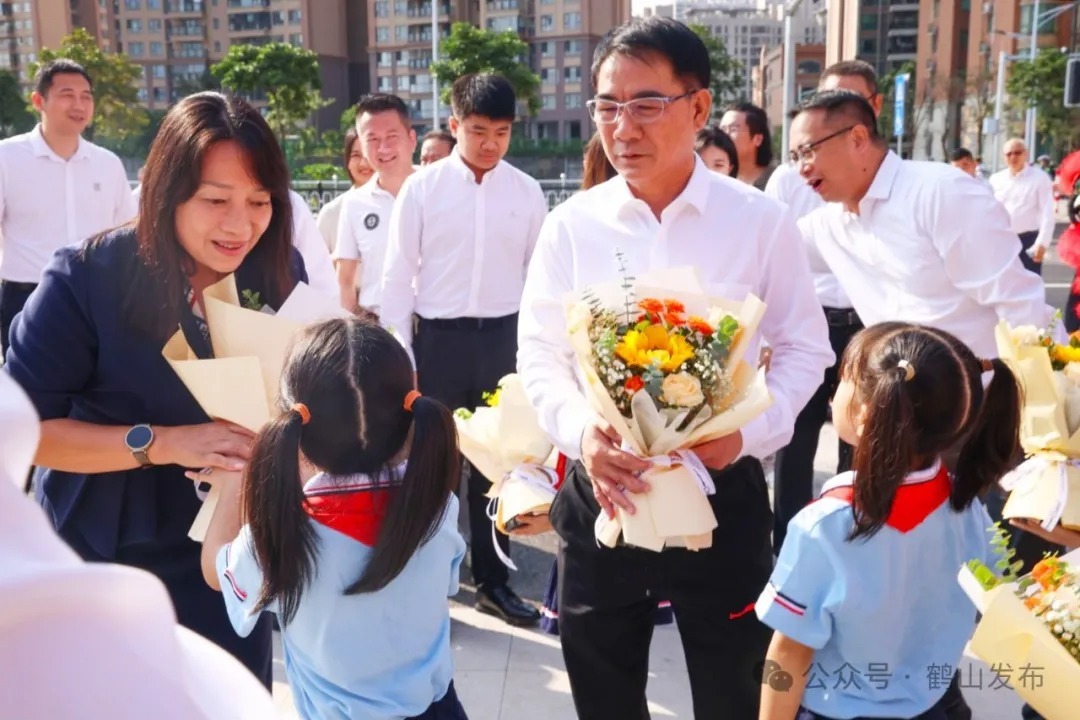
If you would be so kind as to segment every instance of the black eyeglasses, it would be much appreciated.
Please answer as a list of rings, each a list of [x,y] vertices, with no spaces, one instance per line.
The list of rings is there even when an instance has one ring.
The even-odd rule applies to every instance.
[[[614,124],[618,119],[624,109],[630,116],[636,123],[645,124],[655,122],[661,117],[667,105],[679,100],[690,97],[700,90],[695,89],[678,96],[663,96],[636,98],[623,103],[607,99],[593,99],[585,103],[592,119],[598,124]]]
[[[824,143],[845,133],[853,129],[856,125],[851,125],[812,142],[803,145],[789,153],[789,159],[792,164],[799,164],[809,162],[813,162],[816,156],[815,149]]]

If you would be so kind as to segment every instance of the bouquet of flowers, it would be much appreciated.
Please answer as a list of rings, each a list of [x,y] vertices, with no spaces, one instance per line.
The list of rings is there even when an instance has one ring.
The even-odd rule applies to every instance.
[[[1064,342],[1055,341],[1050,330],[1026,326],[1013,329],[1003,322],[997,327],[996,336],[999,353],[1016,375],[1024,390],[1021,429],[1021,444],[1029,459],[1003,478],[1000,485],[1011,493],[1002,514],[1006,518],[1029,518],[1037,520],[1049,531],[1059,524],[1069,529],[1080,530],[1080,336],[1075,334]]]
[[[766,409],[771,402],[762,372],[742,360],[764,312],[764,304],[752,295],[733,300],[708,296],[693,268],[679,268],[636,279],[627,276],[624,268],[622,282],[592,286],[568,305],[568,328],[587,394],[598,413],[618,431],[628,451],[652,461],[654,468],[645,475],[652,488],[648,494],[633,497],[637,512],[632,516],[620,510],[612,521],[601,512],[596,525],[597,540],[613,548],[621,534],[626,543],[660,552],[666,545],[702,549],[711,546],[711,532],[718,525],[706,496],[715,492],[709,473],[689,448],[733,433]]]
[[[308,324],[349,315],[335,303],[300,282],[276,314],[259,302],[258,294],[248,291],[238,294],[234,277],[230,275],[203,291],[203,302],[214,358],[197,358],[189,346],[182,331],[178,331],[165,346],[162,354],[209,418],[229,420],[256,433],[271,419],[270,410],[279,390],[282,371],[289,347],[296,334]],[[212,487],[188,535],[200,543],[217,501],[217,491]]]
[[[461,453],[493,483],[487,495],[491,500],[489,511],[495,529],[508,535],[521,515],[547,514],[556,493],[554,469],[545,465],[553,451],[553,445],[540,426],[534,409],[527,399],[518,376],[511,374],[501,379],[497,390],[485,396],[486,405],[474,411],[459,409],[454,412]],[[513,567],[508,558],[503,558],[504,562]]]
[[[994,542],[1000,559],[993,570],[980,560],[971,560],[960,572],[960,583],[983,616],[971,641],[972,652],[994,668],[1020,673],[1026,668],[1039,676],[1026,678],[1022,675],[1011,684],[1014,690],[1044,716],[1050,719],[1074,717],[1080,702],[1080,550],[1062,557],[1048,556],[1038,563],[1027,576],[1017,577],[1020,562],[1013,562],[1007,534],[999,527]]]

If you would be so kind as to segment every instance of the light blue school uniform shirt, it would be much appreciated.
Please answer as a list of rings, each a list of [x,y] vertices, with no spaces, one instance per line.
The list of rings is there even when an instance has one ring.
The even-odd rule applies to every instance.
[[[874,537],[847,542],[855,518],[850,501],[829,495],[852,486],[854,473],[844,473],[827,482],[821,498],[794,516],[770,582],[756,604],[756,613],[765,624],[815,651],[810,668],[782,668],[794,677],[805,676],[808,680],[802,703],[810,711],[839,720],[861,717],[909,718],[927,711],[941,699],[974,629],[976,610],[956,581],[960,567],[976,558],[990,565],[997,561],[991,546],[992,522],[979,500],[957,514],[947,501],[951,482],[940,461],[930,468],[905,477],[888,522]]]
[[[293,620],[282,628],[285,668],[297,710],[302,718],[325,720],[395,720],[419,715],[446,694],[452,677],[448,596],[456,594],[465,544],[457,530],[458,500],[451,494],[438,531],[412,556],[401,573],[383,589],[373,593],[344,595],[345,588],[357,580],[371,557],[371,547],[312,519],[319,543],[314,577],[304,592]],[[251,542],[250,526],[243,527],[237,538],[218,553],[217,570],[230,619],[238,634],[246,637],[259,617],[253,611],[263,579]],[[320,474],[307,483],[304,491],[309,497],[345,486],[354,492],[372,488],[370,480],[361,476],[336,480]],[[272,601],[267,610],[277,612],[277,603]]]

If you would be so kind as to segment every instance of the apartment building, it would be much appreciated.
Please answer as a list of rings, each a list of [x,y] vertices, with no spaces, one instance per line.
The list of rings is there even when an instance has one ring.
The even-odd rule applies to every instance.
[[[917,59],[920,0],[826,0],[827,49],[826,62],[830,64],[843,60],[858,58],[870,63],[881,76]]]
[[[535,139],[562,141],[581,139],[590,131],[585,101],[592,95],[589,68],[593,51],[606,31],[630,18],[629,0],[482,0],[477,3],[441,0],[436,23],[440,39],[445,39],[453,22],[467,22],[489,30],[517,32],[530,46],[529,63],[541,79],[539,113],[527,121],[528,132]],[[430,65],[432,58],[432,2],[428,0],[375,0],[368,9],[371,86],[374,90],[397,93],[408,103],[417,130],[425,130],[433,126],[435,100]],[[449,119],[449,108],[440,103],[440,126]]]
[[[37,61],[41,48],[58,46],[64,37],[76,27],[84,27],[95,37],[100,38],[97,19],[97,0],[24,0],[20,2],[0,1],[0,70],[10,71],[26,85],[32,80],[29,71],[30,65]]]
[[[645,4],[641,11],[644,16],[655,15],[670,17],[675,16],[689,24],[699,24],[708,27],[712,35],[722,40],[729,55],[740,62],[745,72],[743,89],[739,97],[750,99],[753,95],[754,77],[761,62],[763,49],[783,44],[784,1],[780,0],[688,0],[674,5],[670,2],[654,2]],[[818,16],[825,0],[804,0],[793,17],[793,34],[796,43],[808,45],[824,43],[825,28]],[[737,98],[717,98],[715,103],[719,106]]]
[[[761,49],[760,62],[753,72],[753,89],[750,101],[764,109],[775,128],[780,128],[783,121],[784,45],[779,45]],[[795,93],[792,99],[797,102],[817,88],[824,65],[826,50],[824,43],[796,44],[795,49]]]

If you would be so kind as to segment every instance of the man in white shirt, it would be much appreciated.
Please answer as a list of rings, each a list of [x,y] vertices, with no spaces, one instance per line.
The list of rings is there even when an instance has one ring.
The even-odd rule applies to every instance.
[[[414,349],[420,390],[452,408],[474,408],[483,403],[483,394],[495,390],[500,379],[516,369],[518,315],[525,275],[548,206],[537,181],[502,160],[508,149],[517,104],[510,82],[498,75],[474,74],[461,77],[453,84],[451,129],[459,142],[450,156],[415,173],[405,181],[392,211],[381,301],[383,325],[398,331]],[[520,599],[508,586],[508,571],[496,552],[486,493],[491,482],[472,467],[468,485],[472,574],[477,587],[477,609],[518,625],[536,624],[540,613]],[[497,535],[503,552],[509,552],[508,537]]]
[[[865,99],[857,94],[839,90],[820,92],[801,105],[791,127],[792,159],[798,162],[802,178],[829,204],[799,221],[807,240],[814,242],[847,293],[863,322],[869,325],[885,321],[906,321],[940,328],[957,336],[982,357],[997,357],[994,329],[1001,318],[1015,325],[1045,326],[1049,318],[1042,281],[1024,270],[1018,259],[1019,244],[1004,210],[980,182],[943,163],[900,161],[877,131],[874,113]]]
[[[41,115],[41,122],[30,132],[0,141],[0,234],[3,238],[4,249],[0,271],[0,348],[6,354],[10,324],[40,280],[42,272],[56,250],[79,243],[96,234],[132,220],[138,212],[124,167],[116,155],[80,137],[93,118],[94,106],[92,80],[82,66],[65,58],[42,65],[35,78],[32,105]]]
[[[648,718],[645,693],[653,612],[658,598],[672,601],[689,671],[695,718],[757,718],[761,667],[771,633],[751,611],[772,570],[772,519],[764,474],[758,460],[788,443],[797,411],[806,403],[833,359],[797,227],[782,205],[750,186],[708,170],[694,152],[695,133],[707,123],[711,107],[709,54],[701,40],[685,25],[669,18],[637,18],[611,32],[598,48],[591,73],[596,96],[588,105],[606,154],[619,175],[555,207],[544,224],[522,298],[518,364],[525,390],[538,412],[540,424],[571,462],[549,520],[560,536],[558,599],[561,642],[577,713],[584,720]],[[618,251],[630,276],[664,268],[695,266],[708,293],[737,300],[752,292],[764,300],[767,310],[747,356],[756,358],[762,338],[773,348],[772,366],[766,377],[774,403],[765,414],[733,434],[693,449],[712,470],[717,492],[708,499],[719,523],[709,549],[695,552],[673,547],[657,553],[620,545],[613,549],[599,546],[593,533],[597,515],[617,504],[631,511],[634,494],[648,491],[638,476],[650,463],[621,450],[621,438],[595,412],[584,394],[567,332],[563,298],[592,284],[620,279]]]
[[[308,277],[309,286],[324,295],[336,299],[338,295],[338,284],[329,251],[316,223],[315,218],[306,200],[294,190],[289,191],[293,215],[293,230],[292,243],[303,258]]]
[[[1011,139],[1005,143],[1004,152],[1006,168],[992,175],[989,181],[995,196],[1008,212],[1012,229],[1019,237],[1022,247],[1020,257],[1025,268],[1041,276],[1043,259],[1052,242],[1055,228],[1055,205],[1053,181],[1045,171],[1038,167],[1027,163],[1027,149],[1021,139]]]
[[[982,179],[978,165],[971,151],[965,148],[957,148],[950,153],[949,160],[949,164],[972,177],[978,179]]]
[[[751,103],[741,102],[725,112],[721,119],[720,129],[732,139],[738,152],[738,179],[763,191],[774,169],[771,135],[768,117],[763,109]]]
[[[814,480],[814,461],[821,431],[828,416],[830,401],[839,383],[838,373],[839,363],[850,340],[863,326],[839,282],[812,243],[803,243],[808,256],[817,297],[823,309],[829,329],[830,343],[837,361],[826,370],[823,383],[797,417],[791,443],[776,454],[774,476],[774,551],[779,555],[789,523],[796,513],[813,500]],[[785,203],[797,220],[824,205],[824,201],[800,177],[796,165],[785,161],[770,177],[764,193]],[[868,63],[858,60],[837,62],[826,68],[821,77],[819,89],[846,89],[864,96],[878,115],[884,98],[877,92],[876,72]],[[838,473],[850,470],[854,450],[846,443],[838,439]]]
[[[456,145],[456,140],[452,134],[444,130],[431,130],[424,136],[421,148],[420,161],[422,166],[426,166],[449,156]]]
[[[411,128],[408,107],[400,98],[394,95],[379,93],[363,97],[357,105],[356,126],[358,137],[357,143],[376,172],[372,180],[351,192],[344,200],[338,227],[335,253],[341,304],[347,311],[356,312],[361,308],[377,315],[381,308],[380,295],[392,206],[403,183],[413,172],[412,158],[417,142],[415,131]],[[359,283],[357,276],[360,265],[363,269]]]

